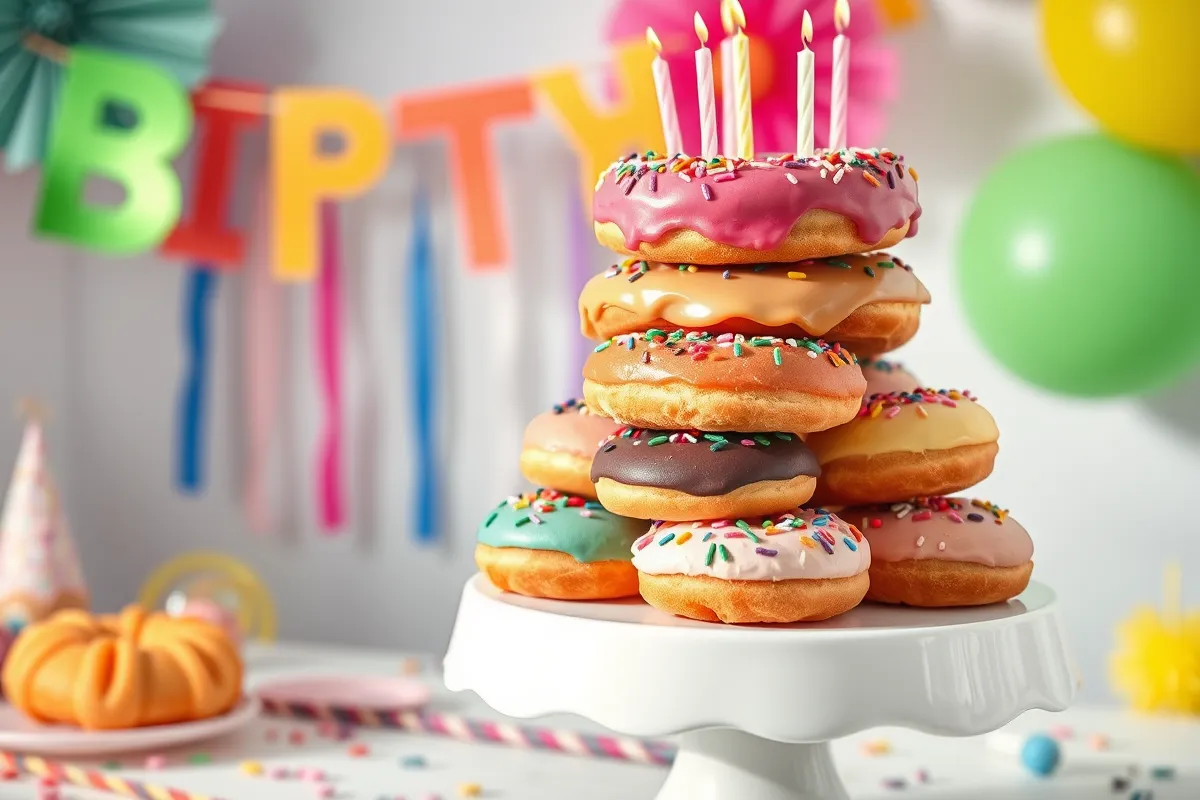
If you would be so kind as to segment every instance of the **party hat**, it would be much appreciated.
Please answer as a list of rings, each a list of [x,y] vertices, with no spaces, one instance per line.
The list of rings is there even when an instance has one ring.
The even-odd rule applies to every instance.
[[[0,621],[11,629],[18,629],[63,608],[88,608],[88,596],[75,546],[59,501],[59,496],[47,465],[42,420],[32,413],[28,418],[20,449],[0,519]]]

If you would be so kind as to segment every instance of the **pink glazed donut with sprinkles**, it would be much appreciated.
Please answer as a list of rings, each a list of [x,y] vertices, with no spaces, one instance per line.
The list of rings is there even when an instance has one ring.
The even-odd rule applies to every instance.
[[[951,497],[930,497],[889,504],[851,507],[841,510],[846,519],[857,521],[872,550],[868,599],[880,602],[925,607],[974,606],[1006,601],[1021,593],[1028,585],[1033,567],[1033,543],[1026,530],[1009,515],[1008,511],[986,500]]]
[[[903,158],[888,149],[820,150],[811,158],[782,157],[747,160],[718,157],[710,160],[680,155],[665,159],[650,151],[643,155],[633,154],[612,164],[599,178],[593,200],[594,225],[598,241],[614,251],[655,261],[706,266],[784,262],[860,253],[891,246],[916,233],[920,212],[916,172],[906,165]]]

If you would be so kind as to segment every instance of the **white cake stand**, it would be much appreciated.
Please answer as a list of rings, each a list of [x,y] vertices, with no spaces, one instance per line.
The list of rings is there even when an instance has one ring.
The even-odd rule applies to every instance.
[[[451,690],[473,690],[496,711],[519,718],[569,711],[634,737],[681,733],[678,756],[657,800],[844,800],[848,797],[831,759],[828,741],[877,726],[902,726],[942,735],[973,735],[994,731],[1027,709],[1064,710],[1072,700],[1077,683],[1050,588],[1035,583],[1012,602],[975,609],[921,610],[867,604],[824,624],[729,626],[671,617],[636,600],[590,603],[539,600],[498,591],[480,574],[467,582],[445,663],[445,682]]]

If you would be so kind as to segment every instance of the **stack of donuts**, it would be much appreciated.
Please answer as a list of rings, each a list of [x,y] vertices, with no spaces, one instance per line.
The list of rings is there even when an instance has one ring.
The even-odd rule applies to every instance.
[[[710,159],[634,154],[616,162],[600,176],[592,203],[597,238],[624,259],[587,283],[579,300],[582,331],[599,342],[584,367],[583,402],[555,409],[577,424],[581,407],[609,428],[594,453],[547,458],[545,436],[527,436],[521,462],[529,479],[592,496],[581,508],[610,514],[608,526],[629,535],[632,581],[622,585],[663,611],[695,619],[733,623],[781,623],[822,620],[849,611],[865,599],[919,606],[973,605],[1007,600],[1025,589],[1032,567],[1032,543],[1006,511],[986,501],[950,497],[988,476],[997,452],[998,430],[988,413],[968,391],[927,389],[900,366],[879,358],[915,336],[929,294],[908,264],[882,250],[916,233],[919,210],[916,173],[890,149],[843,149],[806,158]],[[510,500],[507,507],[555,501],[536,494]],[[587,463],[587,481],[575,483]]]

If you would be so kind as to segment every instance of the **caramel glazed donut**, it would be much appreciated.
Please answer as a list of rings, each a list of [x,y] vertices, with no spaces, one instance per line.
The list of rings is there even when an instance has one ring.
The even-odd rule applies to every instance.
[[[845,508],[841,513],[845,519],[861,520],[861,531],[871,545],[870,586],[866,598],[880,602],[926,607],[971,606],[1007,601],[1026,589],[1033,569],[1033,544],[1027,532],[1003,509],[986,500],[933,496],[898,503]]]
[[[914,496],[934,496],[961,491],[985,479],[991,473],[998,448],[999,432],[991,415],[967,392],[943,389],[892,393],[867,397],[858,416],[852,422],[808,437],[807,444],[817,456],[823,470],[813,501],[837,506],[867,503],[888,503]]]
[[[585,364],[583,390],[588,406],[625,424],[652,429],[807,433],[828,428],[855,418],[866,386],[855,356],[839,344],[817,340],[721,333],[652,330],[613,337],[597,346]]]
[[[591,474],[602,506],[622,516],[674,521],[761,516],[803,504],[812,496],[820,470],[815,456],[797,435],[786,433],[702,433],[698,431],[657,431],[624,427],[608,438],[594,457]]]
[[[812,158],[747,160],[718,158],[711,161],[681,155],[666,159],[649,152],[617,161],[599,177],[593,200],[594,229],[600,242],[616,252],[661,262],[715,265],[797,261],[887,248],[916,233],[920,212],[916,172],[906,167],[902,158],[887,149],[820,151]]]
[[[611,419],[590,411],[586,404],[576,398],[568,400],[533,418],[525,428],[519,464],[523,476],[535,485],[549,487],[565,492],[595,499],[595,488],[590,478],[592,458],[597,448],[620,426]]]
[[[764,264],[720,270],[629,259],[590,279],[578,300],[583,334],[590,339],[605,339],[619,334],[658,328],[677,328],[787,337],[823,338],[838,342],[860,356],[889,352],[909,341],[919,328],[921,305],[930,303],[929,293],[907,264],[883,252],[798,262],[794,264]]]
[[[635,596],[638,592],[636,571],[630,563],[630,545],[646,529],[643,522],[614,515],[594,501],[549,489],[540,489],[507,499],[490,512],[478,529],[475,559],[479,568],[497,588],[529,596],[570,600],[595,600]]]
[[[859,529],[825,510],[797,509],[752,525],[743,520],[657,523],[635,543],[633,563],[638,570],[640,591],[645,601],[665,612],[695,619],[731,623],[781,623],[823,620],[857,607],[868,589],[871,548]]]

